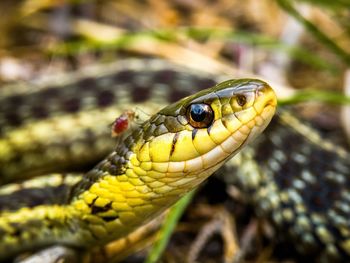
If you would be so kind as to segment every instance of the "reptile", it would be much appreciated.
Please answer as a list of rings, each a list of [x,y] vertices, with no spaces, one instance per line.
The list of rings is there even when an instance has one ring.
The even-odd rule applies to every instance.
[[[147,120],[119,136],[114,150],[88,172],[74,183],[74,176],[56,174],[56,180],[53,176],[26,181],[21,184],[4,186],[0,191],[0,257],[6,259],[24,251],[36,249],[53,244],[60,244],[81,248],[102,245],[126,235],[163,212],[185,194],[194,188],[219,168],[230,158],[238,152],[264,130],[274,115],[277,102],[274,90],[266,83],[256,79],[241,79],[226,81],[183,98],[163,108]],[[74,123],[62,123],[62,114],[58,122],[53,121],[52,129],[45,128],[43,123],[37,123],[34,129],[26,128],[33,136],[29,144],[36,142],[36,137],[50,143],[45,133],[49,132],[56,144],[58,139],[54,129],[61,125],[72,130],[68,136],[74,136]],[[112,96],[99,91],[100,96],[94,96],[104,107]],[[70,112],[75,104],[68,95],[70,104],[67,108]],[[89,106],[83,107],[83,114],[89,113]],[[62,181],[56,187],[52,187],[52,181]],[[94,120],[90,118],[90,125],[98,125]],[[9,151],[5,158],[11,157],[9,146],[5,150]],[[8,129],[6,133],[12,138],[13,133]],[[79,116],[75,121],[76,125],[80,124]],[[28,96],[27,101],[36,100]],[[99,111],[97,118],[105,112]],[[85,105],[85,101],[80,101],[80,105]],[[28,119],[31,126],[34,121]],[[22,142],[22,148],[28,142]],[[7,140],[10,144],[15,141]]]
[[[77,73],[69,74],[30,85],[26,83],[3,88],[0,103],[1,138],[0,143],[0,180],[5,183],[37,174],[60,171],[70,171],[79,167],[86,170],[106,155],[115,141],[111,138],[109,127],[116,116],[126,109],[139,108],[148,113],[180,98],[191,94],[198,87],[206,88],[224,80],[227,76],[220,76],[192,70],[159,60],[137,60],[124,61],[107,65],[94,67]],[[337,260],[346,261],[350,260],[349,185],[350,163],[349,152],[328,139],[318,131],[295,116],[292,109],[284,109],[280,109],[263,135],[259,137],[253,145],[249,145],[234,158],[227,162],[219,173],[224,174],[226,179],[238,186],[240,190],[253,205],[258,216],[269,219],[276,228],[278,236],[287,238],[301,253],[308,254],[331,261]],[[76,183],[77,177],[69,176],[62,179],[61,175],[57,174],[45,179],[35,179],[19,184],[9,184],[2,192],[10,195],[22,189],[29,202],[36,203],[34,196],[40,199],[55,199],[55,195],[42,190],[31,196],[23,190],[33,188],[38,190],[44,187],[54,190],[60,186],[60,192]]]

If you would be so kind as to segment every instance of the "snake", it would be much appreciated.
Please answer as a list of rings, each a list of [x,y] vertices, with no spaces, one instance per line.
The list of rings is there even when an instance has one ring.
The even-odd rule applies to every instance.
[[[48,194],[38,193],[38,189],[20,188],[14,191],[7,185],[0,196],[1,200],[0,239],[0,255],[5,259],[23,251],[36,249],[52,244],[60,244],[85,248],[104,244],[126,235],[160,214],[213,173],[265,129],[274,114],[277,103],[275,93],[267,83],[256,79],[240,79],[225,81],[211,88],[202,90],[168,105],[146,120],[119,137],[113,151],[82,177],[80,181],[55,191],[45,186],[40,187]],[[24,193],[37,190],[36,195],[32,192],[34,200]],[[39,136],[42,137],[47,130],[43,129]],[[69,181],[69,175],[60,179]],[[46,176],[48,184],[50,178]]]
[[[110,137],[110,126],[114,119],[126,109],[139,109],[146,113],[152,112],[204,88],[208,88],[227,79],[226,75],[217,75],[180,66],[167,61],[155,59],[128,59],[105,65],[98,65],[76,72],[40,80],[30,84],[21,83],[3,87],[0,94],[0,181],[7,185],[0,187],[0,211],[8,210],[16,216],[22,208],[29,212],[40,204],[50,207],[68,203],[67,196],[72,197],[72,193],[81,194],[96,180],[100,179],[96,172],[88,173],[89,177],[74,176],[66,171],[84,171],[90,169],[113,149],[116,140]],[[227,160],[218,173],[224,175],[225,180],[237,186],[254,209],[258,217],[268,219],[276,229],[278,238],[286,239],[301,253],[325,261],[350,261],[350,195],[349,191],[350,157],[348,150],[341,146],[297,116],[294,108],[280,107],[278,111],[265,131],[254,141],[238,152],[234,158]],[[64,223],[56,234],[67,233],[69,228],[81,227],[80,223],[74,226]],[[106,210],[95,206],[94,211],[102,216],[111,216]],[[0,231],[3,237],[11,232],[3,227],[2,214],[0,220]],[[25,249],[30,249],[17,244],[17,251],[5,252],[12,256]],[[47,218],[34,222],[32,229],[40,228]],[[47,173],[55,173],[50,175],[27,180],[32,176]],[[11,242],[18,242],[18,233],[15,232]],[[97,235],[104,233],[103,228],[96,228]],[[141,216],[139,225],[144,224],[146,216]],[[19,224],[26,223],[24,219],[17,216]],[[59,242],[52,240],[50,232],[48,239],[52,243]],[[27,225],[21,234],[26,235]],[[1,250],[7,246],[0,245]]]

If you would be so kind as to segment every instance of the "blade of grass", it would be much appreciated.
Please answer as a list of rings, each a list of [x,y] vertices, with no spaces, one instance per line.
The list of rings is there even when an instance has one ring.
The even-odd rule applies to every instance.
[[[302,0],[300,1],[307,2],[308,2],[315,5],[326,6],[324,7],[335,9],[348,8],[350,5],[350,0],[331,0],[333,1],[325,0]]]
[[[282,105],[287,105],[294,104],[302,102],[313,101],[322,102],[331,104],[342,105],[350,105],[350,97],[346,96],[343,94],[336,92],[327,91],[313,90],[302,90],[301,91],[297,91],[294,95],[284,99],[279,99],[279,104]]]
[[[188,205],[194,196],[195,190],[193,190],[180,199],[171,209],[158,233],[158,237],[156,242],[153,246],[145,262],[146,263],[154,263],[159,262],[159,260],[168,243],[171,236],[176,226],[178,221]]]
[[[295,9],[290,0],[277,0],[277,2],[281,7],[283,9],[290,15],[292,16],[298,21],[303,24],[303,25],[306,29],[326,47],[336,54],[341,60],[349,66],[350,66],[350,54],[348,53],[340,47],[330,38],[317,28],[318,27],[305,18]]]
[[[49,52],[54,55],[69,55],[84,52],[92,51],[100,49],[108,50],[109,49],[121,49],[126,48],[133,43],[140,41],[140,43],[147,40],[176,42],[179,37],[186,36],[193,39],[200,40],[208,38],[225,41],[232,41],[256,46],[267,50],[284,52],[295,59],[321,70],[328,70],[334,73],[338,72],[337,67],[328,61],[309,51],[300,47],[295,47],[284,44],[278,40],[265,35],[248,32],[241,32],[223,28],[205,28],[188,27],[182,28],[168,30],[145,31],[133,33],[125,33],[112,40],[109,39],[105,41],[98,39],[92,39],[87,37],[85,41],[72,42],[64,43],[51,48]]]

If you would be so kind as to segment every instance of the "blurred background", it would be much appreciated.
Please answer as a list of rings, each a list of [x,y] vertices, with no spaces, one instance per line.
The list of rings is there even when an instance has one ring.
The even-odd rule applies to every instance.
[[[344,93],[347,69],[350,63],[350,0],[329,1],[325,0],[250,0],[246,1],[230,0],[211,1],[207,0],[182,0],[162,1],[150,0],[136,1],[128,0],[83,1],[43,0],[9,1],[0,1],[0,29],[2,33],[0,40],[0,83],[27,80],[73,70],[90,64],[111,62],[126,57],[135,56],[160,57],[203,70],[236,76],[257,74],[283,89],[277,93],[281,98],[292,94],[288,88],[338,91]]]
[[[342,105],[350,100],[341,94],[350,94],[350,0],[245,0],[174,0],[170,1],[148,0],[91,1],[75,0],[70,1],[58,0],[30,0],[16,1],[2,0],[0,4],[0,86],[13,82],[33,80],[79,69],[90,65],[113,62],[130,57],[157,57],[202,70],[220,74],[227,74],[233,77],[257,75],[275,83],[282,103],[293,103],[306,100],[331,102],[332,106],[318,103],[309,103],[307,107],[300,106],[300,113],[327,130],[343,130],[350,134],[350,110]],[[253,239],[256,249],[248,252],[246,258],[256,262],[270,260],[290,260],[289,253],[284,253],[283,244],[279,247],[271,244],[265,236]],[[192,239],[180,234],[173,240],[168,251],[165,255],[166,262],[179,262],[183,252],[191,243],[194,233]],[[248,207],[240,203],[237,193],[233,189],[230,194],[237,197],[236,207],[237,223],[240,227],[239,234],[249,234],[250,220],[253,215]],[[195,252],[200,262],[217,262],[222,254],[222,239],[219,234],[204,253]],[[226,189],[222,182],[214,178],[203,191],[216,191],[208,202],[215,206],[225,200],[227,193],[217,194]],[[212,214],[212,210],[203,207],[193,211],[194,217],[199,214],[202,219]],[[178,227],[186,232],[194,225],[183,224]],[[345,138],[337,138],[343,143]]]

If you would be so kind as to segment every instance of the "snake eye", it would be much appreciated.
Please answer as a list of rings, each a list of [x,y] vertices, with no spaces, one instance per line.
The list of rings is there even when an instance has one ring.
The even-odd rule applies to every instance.
[[[188,107],[187,112],[187,120],[188,118],[190,124],[195,128],[203,128],[207,127],[212,123],[214,116],[214,115],[213,111],[209,105],[205,104],[193,104]]]
[[[246,104],[247,100],[246,96],[242,95],[241,96],[240,94],[236,96],[236,100],[238,105],[242,107]]]

